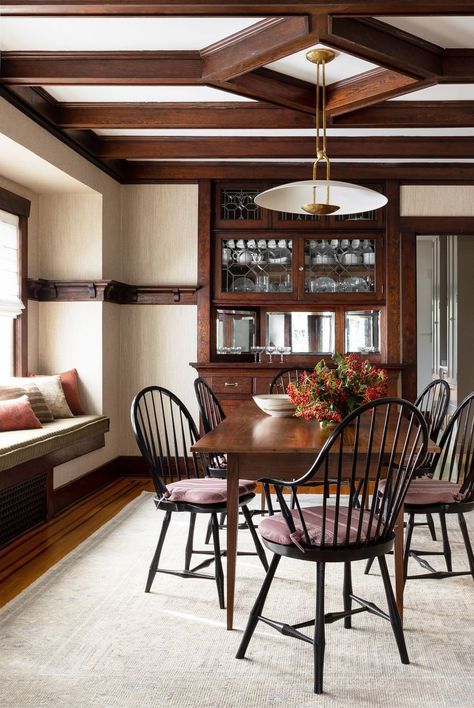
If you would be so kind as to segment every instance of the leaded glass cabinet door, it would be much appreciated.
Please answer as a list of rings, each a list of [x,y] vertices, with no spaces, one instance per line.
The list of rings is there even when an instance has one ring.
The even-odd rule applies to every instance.
[[[224,184],[219,186],[216,192],[215,226],[218,228],[227,228],[229,227],[242,229],[251,228],[264,228],[268,226],[270,221],[270,215],[268,210],[260,208],[255,204],[254,199],[265,187],[256,186],[248,187],[243,187],[239,185]]]
[[[297,297],[294,274],[295,263],[293,238],[280,237],[270,238],[263,234],[243,232],[241,239],[238,232],[228,232],[217,236],[216,245],[216,258],[217,262],[216,289],[220,297],[234,299],[242,297],[262,300],[285,299]]]

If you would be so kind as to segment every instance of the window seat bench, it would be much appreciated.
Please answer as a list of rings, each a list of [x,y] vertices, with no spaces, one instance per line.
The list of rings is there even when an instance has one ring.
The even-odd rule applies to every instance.
[[[57,419],[38,429],[0,432],[0,545],[4,544],[35,525],[51,518],[57,510],[54,505],[53,468],[64,463],[105,446],[105,434],[109,429],[109,418],[105,416],[91,415],[81,415],[70,418]]]

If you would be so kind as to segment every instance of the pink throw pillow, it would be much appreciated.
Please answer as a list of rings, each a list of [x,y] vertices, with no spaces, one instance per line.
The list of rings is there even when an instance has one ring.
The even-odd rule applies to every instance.
[[[36,416],[26,395],[13,399],[0,401],[0,432],[38,428],[43,428],[42,424]]]

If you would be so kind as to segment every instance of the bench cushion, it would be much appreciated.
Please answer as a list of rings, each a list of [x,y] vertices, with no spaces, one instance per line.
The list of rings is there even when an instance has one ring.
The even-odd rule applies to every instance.
[[[9,469],[18,465],[43,456],[94,435],[104,433],[109,430],[109,420],[106,416],[88,415],[84,415],[71,418],[57,419],[53,422],[45,423],[41,429],[0,432],[0,471]]]

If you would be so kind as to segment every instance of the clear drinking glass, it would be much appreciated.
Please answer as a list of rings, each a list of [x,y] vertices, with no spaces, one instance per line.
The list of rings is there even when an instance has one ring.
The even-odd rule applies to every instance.
[[[271,364],[273,361],[272,357],[275,352],[276,352],[277,348],[276,346],[272,345],[267,345],[265,351],[266,353],[269,357],[269,363]]]

